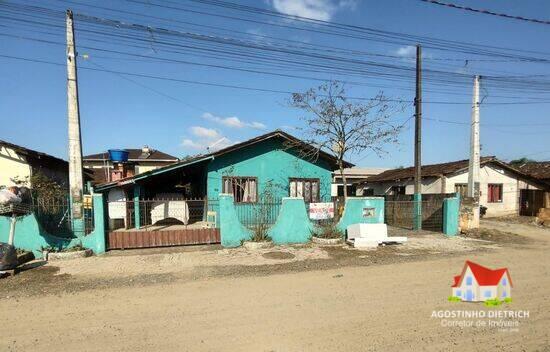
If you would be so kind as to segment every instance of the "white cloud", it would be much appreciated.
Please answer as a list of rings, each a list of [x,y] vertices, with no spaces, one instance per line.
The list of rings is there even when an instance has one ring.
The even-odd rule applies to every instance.
[[[190,131],[193,137],[189,138],[184,138],[181,145],[184,147],[196,150],[203,152],[211,151],[221,149],[229,146],[236,143],[224,136],[216,130],[200,126],[191,126]]]
[[[233,128],[251,128],[261,130],[266,129],[266,125],[262,123],[254,121],[252,122],[247,122],[240,120],[237,116],[228,117],[224,117],[216,116],[210,113],[204,113],[202,116],[204,119],[218,123],[226,127]]]
[[[416,47],[412,46],[404,46],[406,47],[401,47],[394,53],[398,56],[405,58],[414,58],[416,54]]]
[[[276,11],[289,15],[306,17],[318,20],[329,21],[337,11],[346,8],[355,9],[357,5],[357,0],[270,0],[270,3]]]
[[[219,132],[213,129],[211,129],[199,126],[194,126],[190,128],[192,134],[198,137],[201,137],[213,139],[217,138],[220,136]]]
[[[396,55],[401,57],[405,59],[415,59],[416,57],[416,47],[414,46],[405,46],[397,49],[394,53]],[[425,51],[422,52],[422,57],[425,58],[430,58],[433,56]]]

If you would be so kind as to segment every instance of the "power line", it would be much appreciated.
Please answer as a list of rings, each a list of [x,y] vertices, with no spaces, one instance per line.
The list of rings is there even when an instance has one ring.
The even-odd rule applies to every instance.
[[[457,9],[478,13],[495,16],[511,19],[525,21],[534,23],[550,25],[550,21],[531,18],[527,18],[522,16],[505,14],[503,13],[499,13],[487,10],[473,8],[459,5],[451,3],[434,0],[418,0],[420,1],[428,3],[447,7]]]
[[[89,67],[81,66],[80,69],[123,75],[166,81],[185,83],[199,85],[242,90],[291,95],[296,93],[296,91],[281,90],[257,87],[244,86],[240,85],[218,83],[201,81],[180,79],[176,78],[139,73]],[[2,54],[0,57],[31,62],[61,66],[65,66],[64,64],[38,59],[34,59],[17,56],[7,55]],[[472,103],[466,102],[442,101],[423,101],[423,103],[430,104],[457,105],[468,105]],[[550,101],[532,102],[527,102],[519,101],[515,102],[491,103],[491,105],[510,104],[543,104],[550,103]],[[410,104],[414,103],[412,101],[403,99],[388,99],[384,98],[383,101],[389,102]],[[352,96],[347,98],[351,100],[372,101],[377,101],[380,99]]]

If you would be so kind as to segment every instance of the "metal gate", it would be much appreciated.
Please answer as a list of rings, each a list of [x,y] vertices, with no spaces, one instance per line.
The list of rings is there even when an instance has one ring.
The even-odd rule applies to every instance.
[[[108,249],[126,249],[139,248],[162,247],[184,245],[213,244],[221,242],[220,233],[219,228],[187,228],[189,229],[163,230],[121,230],[108,232],[108,239],[107,243]]]
[[[408,229],[413,229],[414,225],[414,215],[415,203],[412,199],[413,195],[398,195],[394,196],[385,196],[385,223],[391,226],[400,227]],[[443,232],[443,200],[456,194],[422,194],[422,229],[430,231]]]
[[[220,232],[217,226],[217,212],[218,204],[216,200],[155,197],[151,199],[135,201],[113,201],[108,203],[109,221],[109,231],[107,235],[107,249],[119,249],[142,248],[221,243]],[[139,216],[134,216],[139,210]]]
[[[523,216],[536,216],[540,208],[544,208],[544,203],[545,191],[541,190],[531,190],[521,189],[520,192],[520,209],[519,214]]]

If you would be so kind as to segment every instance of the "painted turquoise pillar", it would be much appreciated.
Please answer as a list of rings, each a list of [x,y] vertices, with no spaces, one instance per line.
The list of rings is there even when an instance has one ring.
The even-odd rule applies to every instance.
[[[459,217],[459,209],[460,205],[459,198],[445,198],[443,204],[443,231],[446,235],[453,236],[458,235]]]
[[[140,204],[141,186],[137,184],[134,184],[134,198],[133,196],[134,204],[134,226],[137,230],[141,227],[140,208]]]
[[[282,199],[282,204],[275,224],[268,230],[268,235],[272,240],[274,244],[306,243],[311,239],[313,226],[308,216],[303,198],[286,197]]]
[[[86,248],[92,249],[95,254],[100,254],[105,253],[106,249],[106,234],[104,213],[104,202],[102,194],[93,194],[94,225],[94,230],[88,235],[83,239],[82,245]]]
[[[413,209],[413,229],[416,230],[421,230],[422,228],[422,195],[419,193],[415,193],[413,197],[414,206]]]
[[[233,195],[229,194],[219,194],[219,217],[220,227],[221,243],[223,247],[237,247],[241,245],[242,241],[252,238],[252,232],[244,226],[243,226],[239,220],[235,209]]]
[[[70,248],[79,245],[91,249],[97,254],[104,253],[106,245],[105,240],[105,230],[104,209],[103,196],[100,194],[93,194],[94,221],[94,231],[86,236],[79,238],[63,238],[48,234],[44,230],[40,225],[33,213],[23,217],[19,217],[16,224],[14,247],[34,252],[35,258],[42,258],[42,247],[53,247],[60,250]],[[7,242],[9,231],[10,221],[10,217],[0,216],[0,242]]]
[[[346,200],[344,211],[340,220],[337,225],[337,228],[344,233],[349,225],[361,223],[384,223],[384,197],[353,197]]]

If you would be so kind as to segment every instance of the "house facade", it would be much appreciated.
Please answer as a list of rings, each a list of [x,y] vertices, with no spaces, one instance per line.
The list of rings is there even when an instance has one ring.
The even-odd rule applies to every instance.
[[[122,168],[117,163],[113,163],[108,152],[104,152],[96,154],[87,155],[83,157],[83,167],[93,172],[95,183],[102,183],[114,180],[113,173],[124,168],[124,176],[138,174],[153,170],[179,161],[178,158],[163,152],[154,149],[147,146],[137,149],[124,149],[129,152],[128,160]]]
[[[389,169],[385,168],[373,168],[353,167],[344,169],[344,174],[346,178],[347,196],[370,196],[375,195],[367,188],[364,189],[357,186],[367,181],[369,177],[379,174]],[[333,179],[331,191],[331,195],[334,197],[342,197],[344,185],[339,169],[333,173]]]
[[[337,160],[325,152],[320,152],[319,157],[313,160],[304,157],[303,149],[311,149],[311,146],[284,132],[277,130],[229,147],[207,154],[183,160],[173,164],[130,177],[97,185],[95,190],[108,194],[107,198],[120,201],[130,200],[171,198],[180,200],[193,199],[200,199],[209,203],[209,211],[215,212],[220,193],[233,195],[234,201],[245,211],[247,205],[253,206],[263,202],[280,202],[283,197],[302,197],[307,203],[331,200],[332,173],[337,167]],[[128,214],[119,209],[118,214]],[[347,162],[345,166],[353,166]]]
[[[503,300],[512,297],[512,281],[509,272],[506,268],[497,269],[493,270],[467,260],[461,274],[454,277],[454,282],[452,286],[452,295],[459,298],[464,301],[469,301],[476,302],[496,299]]]
[[[523,190],[540,190],[544,192],[549,188],[546,184],[524,173],[493,157],[482,157],[480,165],[480,204],[487,207],[486,216],[494,216],[517,215],[520,211],[520,197]],[[460,161],[422,166],[422,194],[459,193],[463,196],[467,195],[468,172],[468,160],[460,160]],[[388,170],[378,175],[373,176],[359,186],[363,188],[370,188],[375,195],[390,195],[403,194],[410,195],[414,193],[414,167]]]
[[[538,190],[522,190],[520,197],[520,214],[528,216],[536,216],[541,208],[550,208],[550,191]],[[536,179],[540,182],[550,185],[550,161],[533,162],[535,161],[512,165],[522,172]]]
[[[42,174],[63,187],[68,188],[68,164],[65,160],[49,155],[45,153],[29,149],[15,144],[0,140],[0,186],[10,186],[15,185],[14,180],[27,181],[31,182],[31,177],[38,172]]]

